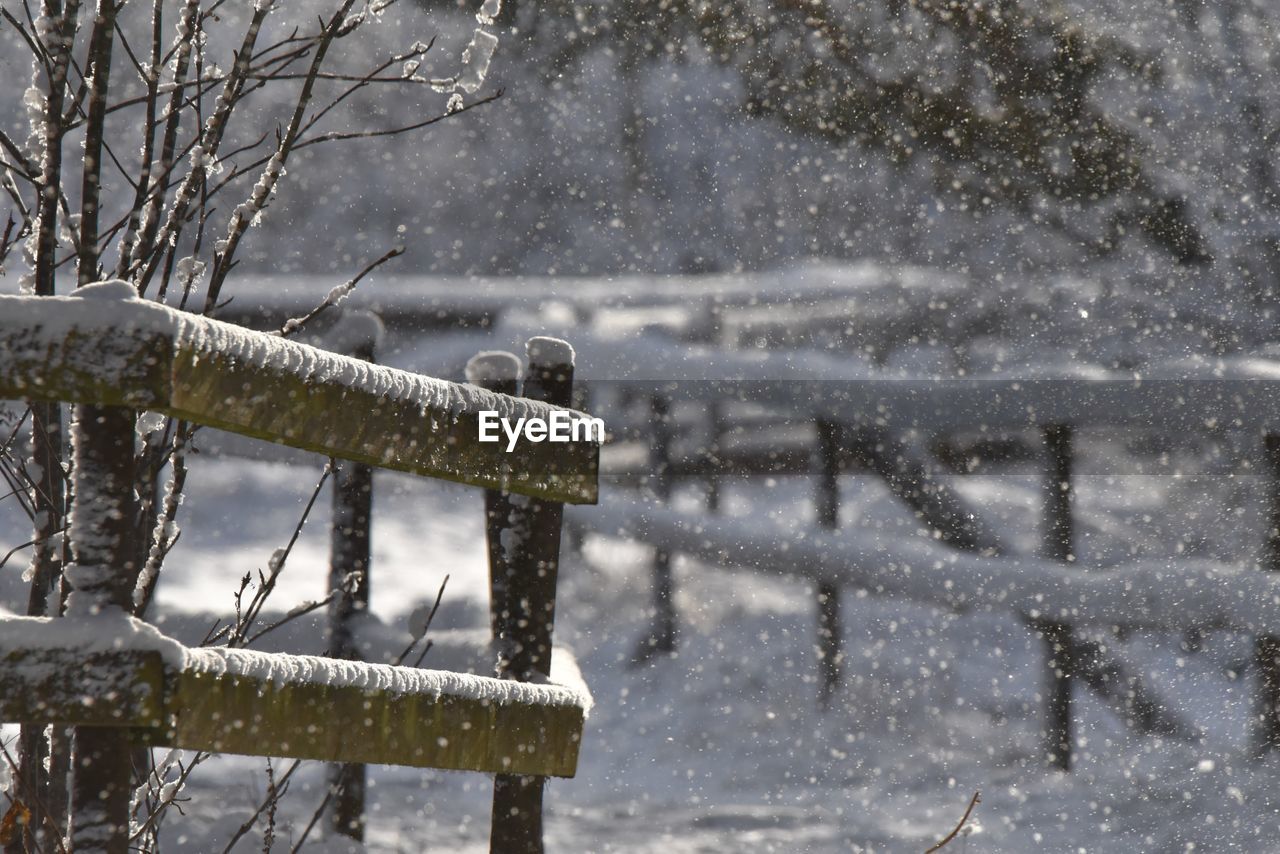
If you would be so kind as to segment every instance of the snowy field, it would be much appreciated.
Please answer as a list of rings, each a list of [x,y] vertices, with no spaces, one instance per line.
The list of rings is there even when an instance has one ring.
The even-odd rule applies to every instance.
[[[680,561],[676,565],[683,633],[679,655],[638,670],[626,666],[645,625],[648,567],[644,549],[594,537],[563,568],[557,635],[576,652],[595,698],[576,779],[549,784],[549,850],[650,852],[922,850],[950,830],[974,789],[983,791],[973,835],[952,845],[972,851],[1276,850],[1278,760],[1249,760],[1246,719],[1252,690],[1245,639],[1214,634],[1196,656],[1180,650],[1178,637],[1133,636],[1123,647],[1125,659],[1141,666],[1161,692],[1205,731],[1202,743],[1186,744],[1136,737],[1087,694],[1078,694],[1080,744],[1076,769],[1068,776],[1042,768],[1037,735],[1040,646],[1017,620],[988,615],[956,616],[892,600],[846,595],[846,683],[827,712],[818,711],[811,593],[807,586]],[[171,560],[159,601],[169,629],[196,634],[204,623],[190,614],[229,613],[237,575],[260,567],[291,529],[319,469],[237,460],[201,460],[193,472],[184,540]],[[387,623],[403,625],[412,607],[432,599],[445,573],[451,576],[438,628],[483,626],[485,571],[479,494],[470,490],[386,474],[377,483],[373,609]],[[369,851],[486,851],[490,791],[484,775],[382,768],[372,772]],[[266,784],[262,760],[219,757],[194,774],[187,818],[173,817],[165,834],[171,850],[217,851],[256,807]],[[1130,478],[1135,482],[1085,491],[1098,541],[1161,538],[1159,524],[1143,530],[1142,517],[1188,486],[1168,479]],[[317,507],[284,579],[276,604],[287,607],[322,593],[326,567],[326,513]],[[728,491],[731,513],[807,514],[807,483],[791,477],[762,492],[738,483]],[[1022,477],[974,482],[974,495],[1000,507],[1011,529],[1035,526],[1029,511],[1036,487]],[[282,843],[301,832],[322,795],[320,765],[301,770],[282,807],[277,834]],[[848,520],[877,514],[892,527],[895,514],[874,485],[847,478]],[[239,845],[249,851],[259,844],[256,830]]]
[[[574,650],[595,698],[576,778],[548,784],[547,841],[551,851],[716,852],[923,851],[952,829],[975,790],[983,794],[973,822],[948,850],[975,852],[1080,851],[1280,851],[1280,757],[1252,759],[1249,718],[1255,691],[1252,638],[1215,631],[1192,653],[1181,636],[1141,633],[1105,640],[1202,735],[1189,743],[1133,735],[1108,707],[1078,689],[1076,767],[1069,775],[1045,769],[1039,744],[1041,645],[1014,615],[950,612],[846,589],[844,597],[845,680],[827,711],[819,710],[812,586],[679,558],[674,564],[681,629],[679,653],[642,668],[629,666],[632,651],[648,625],[649,550],[613,537],[590,535],[580,550],[566,550],[558,597],[557,640]],[[1144,445],[1110,433],[1080,439],[1082,472],[1077,483],[1078,553],[1082,565],[1113,566],[1133,556],[1253,561],[1265,533],[1266,481],[1192,436]],[[190,643],[198,642],[214,618],[230,616],[238,579],[261,568],[287,539],[320,475],[320,461],[298,455],[272,461],[219,452],[220,439],[199,439],[180,521],[184,534],[166,565],[155,616],[163,629]],[[479,491],[380,471],[375,488],[371,609],[380,620],[398,628],[450,578],[433,632],[486,626],[487,580]],[[368,851],[488,851],[489,777],[378,767],[370,772]],[[264,761],[222,756],[206,762],[191,778],[184,815],[169,818],[163,838],[167,850],[221,851],[261,801],[266,782]],[[948,481],[985,515],[1014,553],[1032,554],[1038,542],[1040,479],[1026,465]],[[486,345],[515,346],[530,325],[552,325],[557,309],[544,307],[482,333],[391,335],[386,362],[445,375],[457,370],[453,354]],[[721,511],[796,535],[811,525],[813,483],[804,476],[727,481]],[[323,492],[271,601],[281,611],[326,593],[328,491]],[[914,537],[917,523],[875,479],[842,476],[842,526],[872,527],[888,538]],[[323,794],[323,767],[307,762],[294,777],[276,818],[277,851],[301,836]],[[323,644],[318,620],[281,631],[265,648],[314,651]],[[0,575],[4,604],[17,611],[26,595],[13,562]],[[0,542],[18,544],[29,536],[17,515],[0,504]],[[674,504],[692,514],[702,512],[700,484],[677,483]],[[881,362],[907,373],[932,355],[909,347]],[[619,339],[653,329],[653,320],[617,317]],[[347,851],[347,845],[312,830],[307,850]],[[1099,351],[1121,338],[1096,331],[1077,345]],[[236,851],[261,848],[261,822],[239,841]],[[1004,352],[1018,352],[1025,342],[1000,338]],[[1079,318],[1080,309],[1067,301],[1054,310]],[[679,332],[683,314],[657,323]],[[1062,354],[1055,342],[1025,352]],[[1080,365],[1078,351],[1059,364]]]

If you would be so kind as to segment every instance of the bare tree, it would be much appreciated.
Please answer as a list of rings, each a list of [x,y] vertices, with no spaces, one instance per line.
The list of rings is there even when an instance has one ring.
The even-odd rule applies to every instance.
[[[273,0],[231,5],[224,0],[96,0],[42,0],[40,7],[5,0],[0,22],[29,54],[32,75],[24,96],[28,128],[0,128],[0,265],[17,254],[23,291],[44,296],[112,277],[127,281],[140,296],[208,315],[222,305],[240,254],[289,171],[306,176],[300,153],[314,146],[350,145],[417,132],[493,100],[501,93],[479,94],[497,39],[487,31],[498,5],[487,1],[462,59],[445,57],[433,76],[433,41],[403,37],[427,23],[420,11],[392,0],[312,0],[280,6]],[[37,404],[23,420],[31,440],[27,458],[13,452],[17,428],[4,444],[6,491],[32,518],[31,557],[28,615],[59,616],[67,606],[64,569],[74,555],[83,570],[102,561],[66,519],[73,472],[84,489],[96,476],[133,483],[136,500],[122,507],[110,534],[113,554],[123,555],[129,576],[93,603],[143,616],[151,603],[166,555],[177,538],[177,516],[187,477],[185,456],[195,428],[175,419],[103,417],[105,410],[78,406],[69,432],[59,405]],[[96,769],[129,761],[116,744],[101,745],[86,735],[28,726],[19,739],[19,777],[13,803],[30,815],[23,832],[13,834],[7,850],[57,850],[72,810],[81,824],[94,816],[67,800],[71,790],[107,792],[109,800],[129,797]],[[154,847],[159,822],[195,764],[171,758],[157,766],[136,767],[133,846]],[[318,309],[280,332],[291,335],[344,295],[368,271],[400,253],[393,248],[319,303]],[[244,646],[272,585],[264,581],[249,599],[249,618],[224,635]],[[385,118],[374,124],[352,113],[353,95],[379,90]],[[69,783],[72,751],[77,751],[75,786]]]

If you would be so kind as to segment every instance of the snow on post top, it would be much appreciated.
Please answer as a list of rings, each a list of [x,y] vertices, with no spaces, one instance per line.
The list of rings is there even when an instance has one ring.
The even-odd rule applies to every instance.
[[[385,335],[385,327],[381,319],[371,311],[355,310],[343,312],[332,328],[324,334],[324,343],[326,348],[338,353],[351,354],[362,348],[378,349]]]
[[[138,294],[134,285],[123,280],[115,279],[83,285],[74,292],[74,296],[86,299],[105,300],[126,300],[138,298]]]
[[[520,360],[513,354],[503,351],[484,351],[471,358],[465,367],[465,376],[468,383],[479,386],[485,386],[500,382],[514,382],[519,378],[521,367]]]
[[[539,336],[528,339],[526,350],[530,366],[574,366],[575,354],[573,347],[567,342],[556,338]]]

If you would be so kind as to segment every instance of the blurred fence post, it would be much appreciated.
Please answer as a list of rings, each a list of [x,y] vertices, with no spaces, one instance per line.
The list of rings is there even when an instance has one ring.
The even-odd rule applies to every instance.
[[[484,496],[486,537],[488,546],[490,594],[490,620],[492,636],[496,642],[512,631],[513,612],[509,602],[509,587],[513,569],[501,541],[502,531],[508,526],[512,510],[511,495],[501,490],[485,489]],[[466,378],[469,383],[499,394],[517,396],[519,388],[520,361],[514,354],[494,351],[479,354],[471,359],[466,366]]]
[[[1256,755],[1261,756],[1280,746],[1280,637],[1264,635],[1256,639],[1255,658],[1259,673],[1257,707],[1256,713],[1258,724],[1254,740]],[[1264,445],[1270,489],[1267,521],[1268,525],[1262,556],[1263,569],[1274,572],[1280,570],[1280,434],[1269,434],[1264,437]]]
[[[1073,738],[1071,699],[1074,649],[1071,626],[1051,618],[1034,621],[1033,626],[1043,635],[1045,651],[1043,745],[1047,763],[1064,771],[1070,769]],[[1043,488],[1042,557],[1067,562],[1073,555],[1072,482],[1072,428],[1068,425],[1052,425],[1042,430],[1048,460]]]
[[[524,681],[544,679],[550,674],[563,508],[562,503],[511,495],[497,490],[486,490],[486,530],[491,571],[491,621],[500,650],[499,676]],[[545,777],[499,774],[495,776],[491,824],[490,851],[514,854],[540,854],[543,850],[542,808]],[[571,403],[574,370],[571,350],[562,341],[534,337],[527,344],[528,362],[521,394],[527,398],[566,407]],[[485,354],[468,364],[468,381],[505,394],[514,391],[518,361],[510,354]]]
[[[658,544],[654,551],[652,562],[652,574],[654,615],[648,635],[641,639],[633,657],[633,663],[643,663],[659,653],[675,652],[678,633],[670,552]],[[669,469],[671,461],[672,425],[669,401],[665,395],[655,394],[650,397],[651,427],[648,484],[651,495],[656,501],[667,502],[671,490]]]
[[[816,592],[817,614],[817,645],[821,675],[819,694],[820,705],[824,708],[828,705],[840,679],[842,660],[842,628],[840,620],[840,606],[839,587],[833,580],[825,579],[818,582]],[[838,478],[842,427],[837,423],[821,418],[816,421],[817,443],[817,489],[815,497],[817,524],[820,528],[834,530],[838,528],[840,500]]]
[[[329,607],[328,656],[339,659],[359,661],[361,657],[353,636],[353,622],[368,611],[370,596],[370,569],[373,471],[370,465],[348,461],[341,464],[334,474],[330,536],[331,552],[328,590],[337,592]],[[364,840],[366,767],[358,763],[330,763],[327,769],[327,781],[332,798],[327,817],[329,826],[334,833],[359,841]],[[375,316],[369,315],[373,321],[366,334],[350,341],[339,342],[339,348],[355,358],[373,362],[381,325]]]
[[[717,471],[720,464],[720,442],[725,430],[723,403],[719,398],[708,402],[708,431],[707,444],[703,455],[706,459],[708,470],[705,480],[705,507],[709,514],[719,513],[721,498],[721,479]]]

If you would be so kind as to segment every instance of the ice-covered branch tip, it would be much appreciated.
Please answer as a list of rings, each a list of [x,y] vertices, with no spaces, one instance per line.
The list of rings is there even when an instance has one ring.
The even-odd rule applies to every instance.
[[[503,351],[484,351],[469,359],[465,369],[465,377],[468,383],[486,387],[491,383],[517,381],[520,374],[521,364],[516,355]]]
[[[461,60],[461,69],[457,75],[451,78],[435,79],[431,81],[432,87],[441,93],[459,90],[471,94],[479,90],[484,82],[499,41],[498,37],[478,27],[474,32],[470,42],[463,52]],[[486,1],[485,8],[489,7],[490,3]],[[457,112],[451,107],[450,112]],[[451,99],[451,106],[455,99]]]
[[[476,13],[476,18],[479,23],[486,25],[492,25],[501,11],[501,0],[484,0],[480,10]]]
[[[462,58],[463,67],[457,81],[458,87],[469,94],[476,92],[483,84],[488,72],[489,67],[499,41],[497,37],[482,29],[475,29],[470,43],[463,53]]]
[[[295,334],[321,313],[342,303],[364,277],[384,263],[404,253],[405,247],[401,245],[393,248],[368,265],[355,276],[343,283],[332,288],[321,303],[304,316],[287,320],[278,332],[279,336],[286,337]],[[382,330],[374,333],[374,344],[381,340]],[[381,321],[377,322],[381,327]]]

